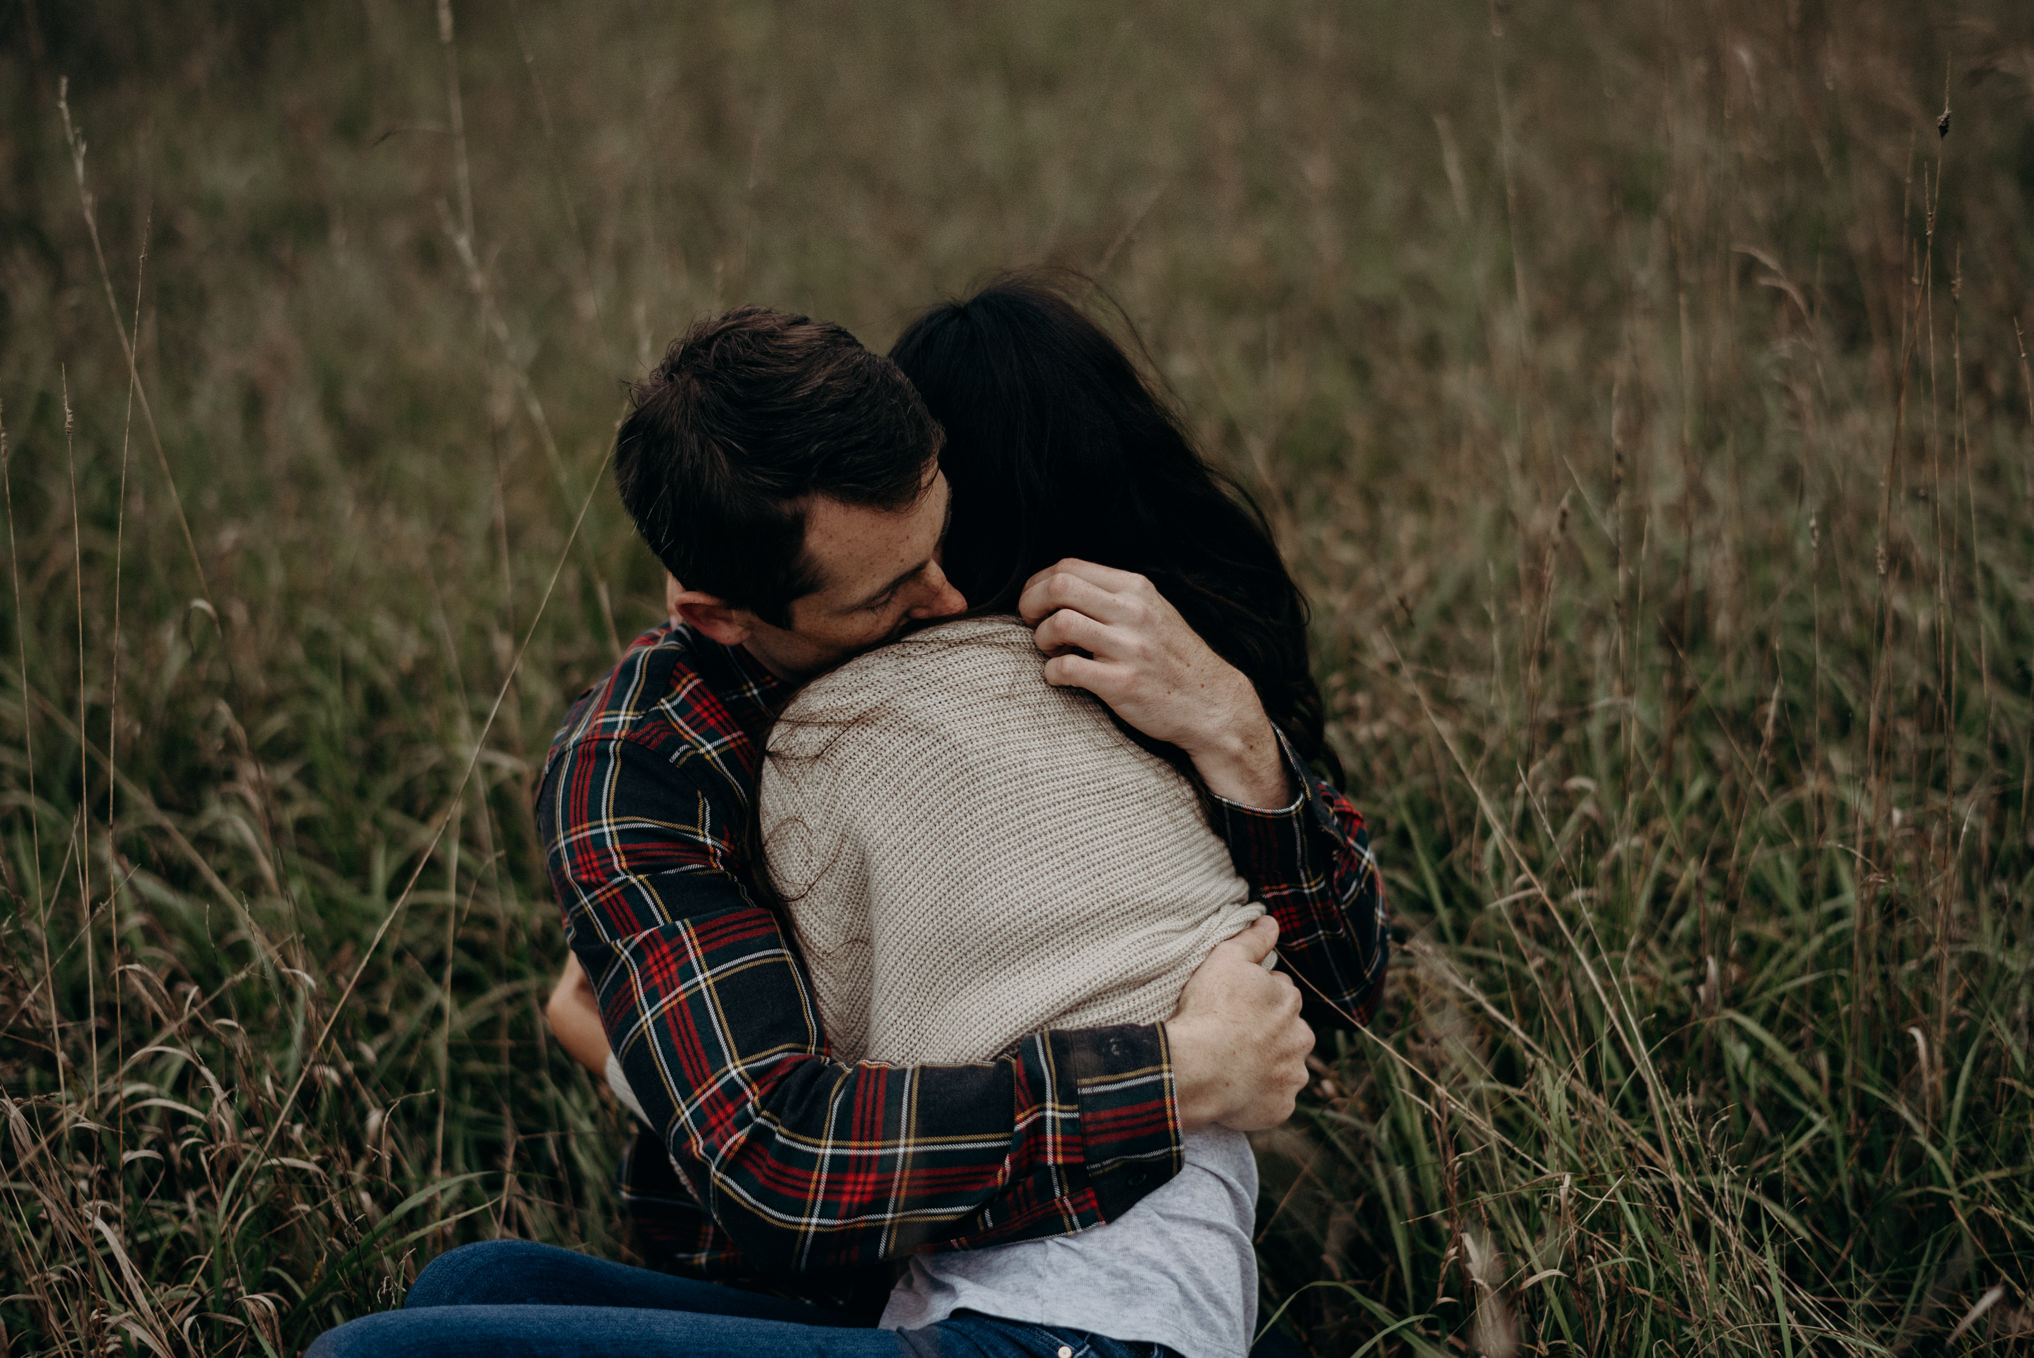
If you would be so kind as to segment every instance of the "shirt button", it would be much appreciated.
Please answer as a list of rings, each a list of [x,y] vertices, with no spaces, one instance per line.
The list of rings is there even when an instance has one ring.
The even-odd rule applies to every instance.
[[[1070,1346],[1060,1345],[1056,1352],[1056,1358],[1073,1358],[1073,1351]]]

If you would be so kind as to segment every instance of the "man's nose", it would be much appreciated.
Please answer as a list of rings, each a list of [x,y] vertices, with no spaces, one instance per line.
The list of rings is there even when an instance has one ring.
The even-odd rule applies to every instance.
[[[912,620],[919,620],[948,617],[964,612],[968,605],[964,597],[945,576],[938,563],[928,563],[926,578],[927,592],[923,600],[907,611]]]

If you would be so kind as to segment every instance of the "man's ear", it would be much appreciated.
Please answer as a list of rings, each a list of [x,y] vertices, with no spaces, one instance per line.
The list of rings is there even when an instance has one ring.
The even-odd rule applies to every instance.
[[[680,587],[667,593],[667,601],[674,617],[720,644],[731,647],[741,645],[753,632],[754,615],[747,610],[732,607],[716,596]]]

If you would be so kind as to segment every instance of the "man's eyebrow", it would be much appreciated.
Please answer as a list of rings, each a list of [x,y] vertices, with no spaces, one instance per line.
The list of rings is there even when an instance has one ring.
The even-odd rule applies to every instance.
[[[917,565],[903,572],[882,588],[873,592],[851,606],[848,611],[866,607],[897,591],[912,578],[922,573],[933,559],[929,557]]]
[[[872,605],[900,588],[913,577],[923,572],[937,556],[939,549],[944,543],[953,515],[954,508],[953,497],[949,494],[944,509],[941,530],[932,555],[917,565],[903,572],[882,588],[866,596],[858,602],[847,607],[843,612],[852,612]],[[928,483],[928,489],[939,477],[936,469],[932,481]]]

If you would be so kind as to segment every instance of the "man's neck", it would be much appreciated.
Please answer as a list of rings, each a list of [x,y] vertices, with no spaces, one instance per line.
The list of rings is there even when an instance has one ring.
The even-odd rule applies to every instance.
[[[769,655],[745,643],[728,648],[746,665],[762,671],[783,688],[787,697],[816,675],[797,673],[789,670]]]
[[[780,712],[812,676],[804,676],[788,673],[768,657],[752,649],[746,643],[725,647],[737,665],[752,675],[759,675],[770,680],[769,706],[773,712]]]

